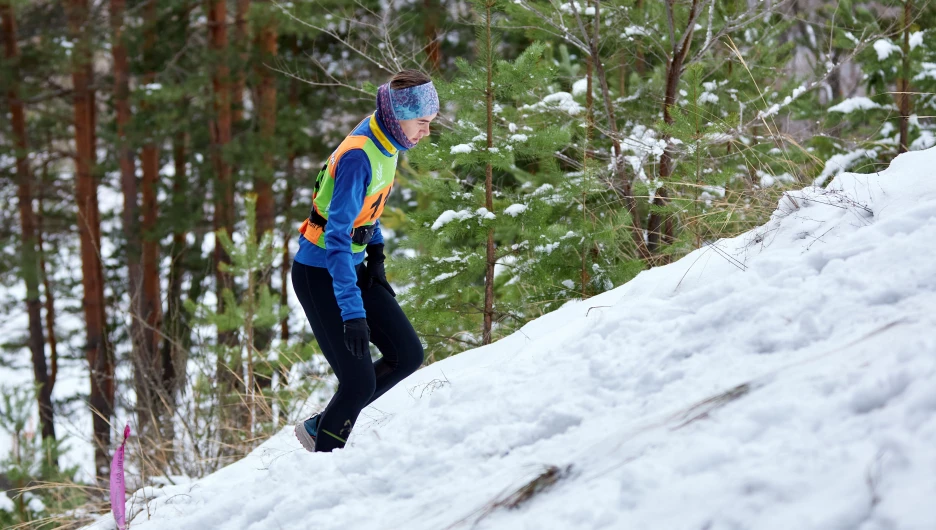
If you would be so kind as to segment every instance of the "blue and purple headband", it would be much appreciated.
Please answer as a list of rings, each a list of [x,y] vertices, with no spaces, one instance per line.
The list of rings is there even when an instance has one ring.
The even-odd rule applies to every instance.
[[[397,90],[391,89],[389,83],[382,85],[378,88],[377,103],[377,109],[394,138],[405,148],[409,149],[415,146],[402,131],[399,121],[419,118],[438,113],[440,108],[438,95],[432,81],[424,84]]]

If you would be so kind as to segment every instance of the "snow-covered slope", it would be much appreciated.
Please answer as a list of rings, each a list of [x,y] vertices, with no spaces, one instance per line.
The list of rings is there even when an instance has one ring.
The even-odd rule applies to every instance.
[[[424,368],[365,411],[346,449],[330,454],[306,454],[287,428],[234,465],[192,483],[139,492],[128,504],[133,529],[484,529],[744,529],[851,530],[936,528],[936,149],[900,155],[887,170],[874,175],[841,174],[826,189],[810,188],[785,196],[769,224],[737,238],[701,249],[671,265],[647,271],[622,287],[544,316],[504,340]],[[513,510],[504,506],[511,494],[542,473],[546,466],[558,466],[560,479]],[[102,518],[97,528],[113,527],[112,518]]]

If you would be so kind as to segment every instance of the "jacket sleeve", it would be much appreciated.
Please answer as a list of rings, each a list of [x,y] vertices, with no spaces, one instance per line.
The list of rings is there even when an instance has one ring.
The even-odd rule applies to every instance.
[[[370,164],[363,150],[354,149],[345,153],[340,159],[336,170],[334,187],[324,234],[326,245],[326,266],[333,280],[333,287],[343,320],[366,317],[360,290],[356,284],[357,278],[354,266],[351,248],[351,236],[354,220],[361,211],[371,176]]]

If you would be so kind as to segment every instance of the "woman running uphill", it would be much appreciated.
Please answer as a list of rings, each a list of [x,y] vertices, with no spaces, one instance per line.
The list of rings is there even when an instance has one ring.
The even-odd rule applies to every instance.
[[[390,82],[379,87],[376,112],[366,117],[335,150],[316,179],[312,211],[300,228],[300,246],[292,267],[292,284],[320,347],[338,379],[338,390],[325,409],[296,426],[295,434],[306,450],[327,452],[343,447],[362,409],[416,370],[423,362],[423,349],[414,329],[396,301],[384,269],[384,248],[379,219],[392,187],[399,153],[413,147],[429,133],[429,125],[439,111],[438,95],[430,79],[421,72],[406,70],[395,75]],[[384,357],[372,364],[369,342],[377,346]]]

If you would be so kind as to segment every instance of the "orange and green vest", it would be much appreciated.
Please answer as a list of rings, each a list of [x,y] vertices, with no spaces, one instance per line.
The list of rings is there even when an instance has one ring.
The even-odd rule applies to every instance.
[[[313,211],[327,221],[329,209],[334,188],[338,165],[343,155],[353,149],[363,149],[371,165],[371,180],[366,190],[363,206],[353,223],[353,229],[373,225],[382,213],[393,185],[399,153],[395,151],[392,156],[387,157],[367,135],[349,135],[332,154],[316,178],[315,191],[313,197]],[[313,222],[307,217],[298,230],[308,241],[325,250],[324,227]],[[370,130],[379,138],[384,135],[376,123],[376,119],[372,114]],[[352,242],[352,253],[362,252],[367,246]]]

